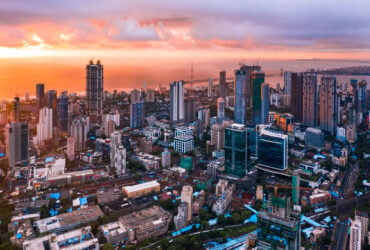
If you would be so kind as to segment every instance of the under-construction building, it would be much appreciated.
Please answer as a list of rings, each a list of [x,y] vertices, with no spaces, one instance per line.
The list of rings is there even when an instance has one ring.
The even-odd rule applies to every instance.
[[[301,212],[292,209],[291,197],[289,197],[270,194],[267,201],[264,203],[263,210],[258,213],[257,245],[257,249],[261,249],[294,250],[300,249],[300,240],[301,224],[300,222]]]

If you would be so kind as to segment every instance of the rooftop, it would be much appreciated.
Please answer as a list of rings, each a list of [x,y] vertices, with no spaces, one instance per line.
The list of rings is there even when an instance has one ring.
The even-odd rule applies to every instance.
[[[127,192],[133,192],[138,191],[144,189],[150,188],[158,186],[160,186],[160,184],[155,180],[156,181],[152,181],[139,184],[136,185],[123,187],[123,189]]]

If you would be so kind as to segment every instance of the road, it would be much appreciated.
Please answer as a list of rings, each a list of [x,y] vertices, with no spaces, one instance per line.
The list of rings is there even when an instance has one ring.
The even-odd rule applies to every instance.
[[[356,163],[351,165],[347,176],[346,179],[344,189],[344,196],[345,198],[349,198],[353,196],[354,192],[355,186],[354,186],[357,180],[359,171],[359,164],[357,161]]]

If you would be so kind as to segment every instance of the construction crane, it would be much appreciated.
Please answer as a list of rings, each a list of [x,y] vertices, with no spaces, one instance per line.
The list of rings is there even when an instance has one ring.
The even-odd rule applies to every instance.
[[[264,187],[270,188],[274,188],[275,197],[276,195],[277,197],[278,190],[279,188],[286,189],[293,189],[308,190],[312,190],[312,188],[302,187],[294,187],[290,186],[276,185],[267,185]]]

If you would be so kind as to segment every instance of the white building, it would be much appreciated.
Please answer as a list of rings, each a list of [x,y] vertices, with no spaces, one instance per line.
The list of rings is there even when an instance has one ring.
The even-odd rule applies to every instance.
[[[44,140],[51,139],[52,137],[52,128],[53,114],[53,110],[45,107],[41,109],[40,108],[39,119],[39,123],[37,123],[37,135],[34,139],[34,144],[37,145],[41,144]]]
[[[234,185],[230,185],[226,190],[212,206],[212,210],[218,215],[216,216],[223,214],[226,210],[230,204],[232,200],[232,197],[235,187]]]
[[[122,144],[121,139],[121,133],[118,131],[114,131],[114,132],[110,134],[110,150],[111,148],[110,154],[110,158],[111,166],[114,167],[115,167],[115,149],[119,147]]]
[[[27,240],[23,243],[23,250],[32,250],[39,249],[37,250],[48,249],[56,250],[67,249],[72,250],[83,249],[98,250],[100,249],[98,239],[94,237],[91,231],[91,226],[87,226],[78,229],[61,234],[50,234],[40,237]]]
[[[361,231],[361,221],[357,220],[351,220],[350,233],[350,239],[349,246],[349,250],[361,250],[361,238],[362,240]]]
[[[179,136],[176,136],[174,140],[174,150],[180,153],[185,153],[193,150],[194,148],[194,140],[193,136],[183,135]]]
[[[126,172],[126,150],[122,145],[120,146],[115,148],[114,151],[115,151],[114,156],[115,157],[114,162],[114,167],[117,175],[124,175]]]
[[[193,128],[185,126],[179,126],[181,127],[177,127],[175,131],[175,136],[183,136],[181,135],[192,136],[193,134]]]
[[[102,123],[105,124],[109,121],[114,121],[116,125],[116,126],[120,126],[120,115],[117,109],[115,112],[115,113],[104,114],[102,117]]]
[[[43,179],[47,180],[51,177],[59,176],[64,174],[65,172],[66,160],[64,157],[60,156],[49,156],[51,157],[46,157],[44,162],[40,164],[41,163],[35,164],[33,166],[33,175],[35,179]]]
[[[225,115],[225,102],[224,98],[220,97],[217,100],[217,117],[219,118],[223,118]]]

